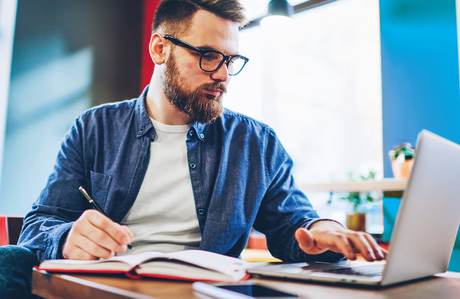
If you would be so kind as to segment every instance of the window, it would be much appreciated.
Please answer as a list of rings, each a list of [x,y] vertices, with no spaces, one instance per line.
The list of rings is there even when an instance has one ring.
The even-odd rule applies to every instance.
[[[380,56],[379,8],[378,0],[341,0],[293,15],[294,27],[290,30],[266,32],[259,26],[243,30],[240,35],[240,53],[250,59],[244,70],[232,80],[225,103],[228,108],[254,117],[273,127],[294,162],[294,175],[299,185],[322,182],[346,181],[350,171],[357,175],[366,175],[371,171],[376,172],[378,177],[383,177],[381,79]],[[317,197],[308,195],[319,212],[326,203],[328,195]]]

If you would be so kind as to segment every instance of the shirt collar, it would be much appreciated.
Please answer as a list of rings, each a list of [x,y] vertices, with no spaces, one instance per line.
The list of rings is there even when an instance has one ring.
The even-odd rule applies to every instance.
[[[136,113],[136,133],[137,137],[141,137],[154,128],[149,116],[146,103],[147,99],[146,98],[149,87],[149,84],[143,91],[139,97],[135,109]],[[206,137],[206,129],[208,126],[208,124],[199,123],[195,121],[192,126],[196,133],[197,138],[201,141],[204,141]]]
[[[149,117],[146,104],[146,97],[149,87],[150,86],[147,86],[139,97],[135,108],[136,130],[136,135],[138,138],[143,136],[153,128],[153,125]]]
[[[209,126],[206,124],[196,122],[195,121],[191,127],[195,129],[197,138],[201,141],[204,141],[206,137],[206,128]]]

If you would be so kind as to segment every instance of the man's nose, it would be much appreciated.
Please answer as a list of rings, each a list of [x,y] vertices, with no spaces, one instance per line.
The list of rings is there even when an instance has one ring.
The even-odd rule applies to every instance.
[[[220,68],[215,71],[211,73],[211,78],[216,81],[225,82],[227,81],[229,77],[228,73],[227,64],[225,61],[220,67]]]

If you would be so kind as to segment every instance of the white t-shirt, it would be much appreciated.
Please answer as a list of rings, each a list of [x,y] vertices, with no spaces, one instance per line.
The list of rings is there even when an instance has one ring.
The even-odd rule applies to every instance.
[[[127,225],[134,236],[132,244],[133,248],[124,253],[128,254],[149,251],[169,252],[187,249],[196,249],[200,246],[201,236],[191,182],[188,163],[186,141],[188,131],[192,125],[165,125],[152,119],[156,134],[155,139],[150,148],[150,159],[146,174],[135,202],[121,224]]]

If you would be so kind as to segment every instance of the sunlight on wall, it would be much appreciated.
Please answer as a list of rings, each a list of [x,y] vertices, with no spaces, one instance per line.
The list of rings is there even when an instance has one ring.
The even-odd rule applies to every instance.
[[[249,115],[266,123],[274,128],[283,144],[294,161],[294,173],[298,184],[347,180],[349,171],[359,175],[367,175],[369,171],[377,172],[377,177],[383,176],[380,49],[378,0],[341,0],[294,15],[295,27],[291,32],[265,32],[259,27],[242,30],[240,37],[240,53],[250,59],[243,72],[233,78],[225,102],[227,108]]]

